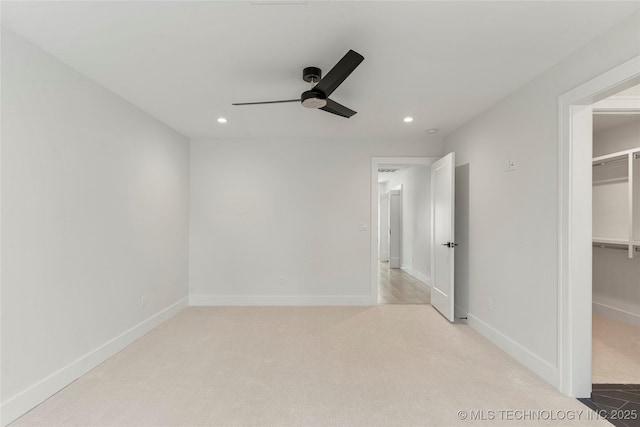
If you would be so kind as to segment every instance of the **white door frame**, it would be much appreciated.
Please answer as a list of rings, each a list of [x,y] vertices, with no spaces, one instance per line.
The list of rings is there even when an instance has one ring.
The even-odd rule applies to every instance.
[[[423,165],[428,166],[441,157],[372,157],[371,180],[371,215],[370,224],[378,224],[378,170],[380,165],[389,164],[413,165],[411,166]],[[378,258],[377,254],[378,228],[377,226],[370,227],[371,233],[370,277],[371,281],[370,293],[371,299],[371,303],[375,305],[378,304],[378,287],[379,283],[378,274]]]
[[[624,89],[640,84],[640,55],[628,61],[560,96],[558,100],[559,126],[558,225],[558,377],[558,387],[561,392],[571,397],[590,397],[591,390],[592,286],[592,224],[591,220],[592,200],[592,150],[591,105]]]

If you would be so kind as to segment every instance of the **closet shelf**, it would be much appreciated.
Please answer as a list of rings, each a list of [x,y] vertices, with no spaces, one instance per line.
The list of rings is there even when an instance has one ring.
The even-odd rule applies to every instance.
[[[602,185],[609,184],[622,183],[629,182],[629,178],[627,176],[623,177],[606,179],[602,179],[598,180],[594,179],[593,181],[593,185]]]
[[[592,237],[592,243],[595,248],[599,246],[615,249],[627,249],[629,259],[635,257],[640,251],[640,243],[637,239],[640,226],[637,222],[640,204],[640,146],[632,149],[617,152],[593,158],[593,174],[592,178],[593,190],[593,215],[592,220],[594,237]],[[613,237],[607,234],[612,232],[623,237]]]
[[[592,159],[593,164],[595,165],[607,163],[616,161],[620,161],[628,159],[629,154],[633,154],[638,153],[638,149],[631,149],[605,155],[596,157]]]
[[[625,245],[629,245],[629,242],[630,243],[628,239],[618,238],[617,238],[592,237],[592,242],[598,244],[610,244]]]

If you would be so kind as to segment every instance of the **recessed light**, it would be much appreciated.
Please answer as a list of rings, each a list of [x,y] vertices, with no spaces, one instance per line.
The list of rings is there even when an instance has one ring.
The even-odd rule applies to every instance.
[[[409,123],[413,121],[413,117],[406,117],[402,120],[406,123]]]
[[[223,123],[227,123],[227,119],[223,117],[220,117],[217,119],[218,123],[225,124]]]
[[[426,130],[426,133],[431,134],[435,134],[440,130],[436,128],[433,128],[431,129]]]

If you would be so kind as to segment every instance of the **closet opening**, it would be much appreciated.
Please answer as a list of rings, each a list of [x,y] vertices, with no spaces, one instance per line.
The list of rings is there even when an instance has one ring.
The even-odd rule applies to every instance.
[[[591,399],[593,386],[592,351],[593,333],[593,256],[595,251],[607,249],[608,253],[633,254],[631,261],[637,261],[635,249],[629,250],[631,237],[628,233],[622,243],[619,236],[594,235],[594,193],[593,178],[595,168],[606,168],[608,164],[614,169],[624,162],[609,162],[617,158],[595,159],[599,166],[594,166],[593,125],[594,110],[604,116],[604,104],[607,99],[640,84],[640,56],[636,56],[559,96],[558,101],[559,144],[558,197],[558,348],[557,387],[566,395],[582,399]],[[640,103],[627,98],[625,113],[640,112]],[[620,215],[620,210],[607,203],[608,215]],[[636,219],[639,211],[628,212],[628,218]],[[635,275],[636,290],[640,288],[640,282]],[[614,249],[613,246],[626,246],[626,250]],[[612,175],[609,179],[613,182],[621,179]],[[598,247],[594,248],[594,237],[600,240],[595,242]],[[636,204],[631,204],[628,209],[635,209]],[[606,231],[613,233],[615,227]],[[637,165],[635,160],[631,168]],[[607,113],[620,112],[611,110]]]
[[[586,401],[593,409],[610,412],[638,409],[640,405],[640,84],[593,104],[592,173],[592,396]],[[610,421],[615,425],[617,421],[610,416]]]

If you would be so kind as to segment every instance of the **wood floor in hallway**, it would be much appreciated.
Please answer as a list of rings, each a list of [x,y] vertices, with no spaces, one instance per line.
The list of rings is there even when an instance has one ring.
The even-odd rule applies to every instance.
[[[379,262],[379,283],[378,302],[381,304],[430,304],[430,288],[426,284],[410,275],[401,269],[389,268],[389,262]]]

